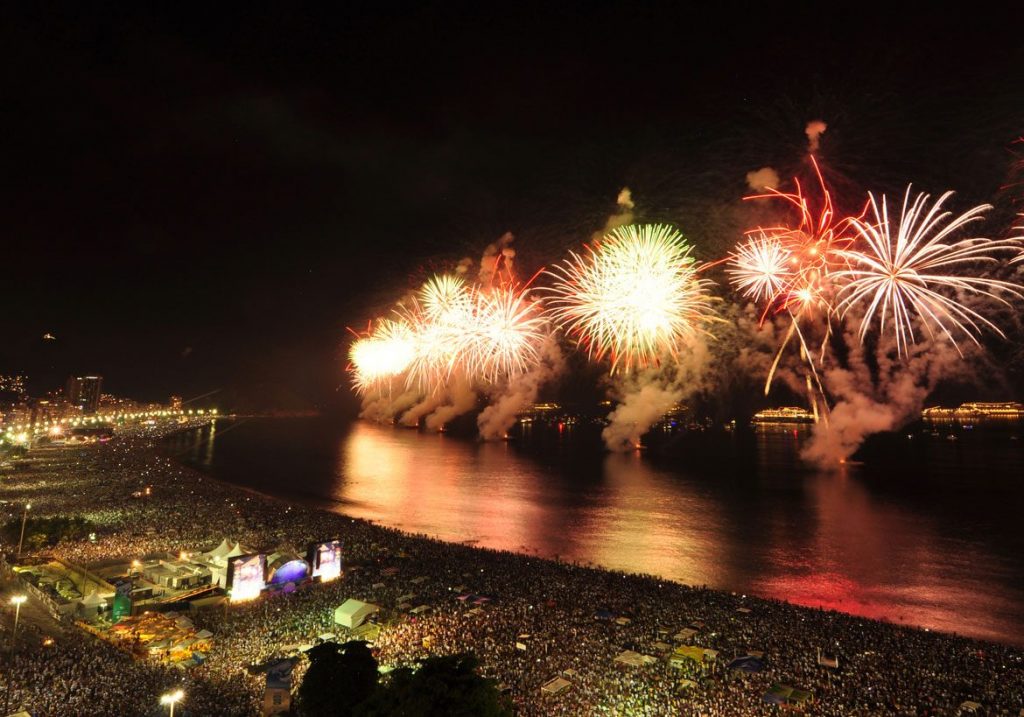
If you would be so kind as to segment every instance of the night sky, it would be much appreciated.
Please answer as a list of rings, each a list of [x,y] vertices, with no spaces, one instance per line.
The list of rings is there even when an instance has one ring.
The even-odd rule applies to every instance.
[[[224,401],[241,405],[328,406],[347,401],[341,354],[346,325],[358,326],[428,270],[479,252],[505,231],[515,232],[519,265],[532,271],[588,238],[613,211],[619,188],[631,187],[640,219],[674,222],[693,238],[704,258],[718,256],[734,242],[746,172],[769,164],[789,177],[806,161],[805,123],[814,118],[828,122],[820,157],[842,201],[859,202],[867,189],[900,191],[909,180],[928,191],[958,190],[957,207],[986,200],[998,204],[986,232],[1004,234],[1024,187],[1000,189],[1016,180],[1012,142],[1024,134],[1024,34],[1017,14],[991,14],[973,4],[968,19],[930,8],[911,18],[815,3],[789,16],[768,5],[760,17],[735,9],[712,18],[683,4],[602,6],[501,4],[518,15],[490,13],[489,4],[420,3],[415,9],[378,3],[338,4],[330,17],[289,6],[273,11],[205,6],[107,9],[22,3],[4,16],[4,324],[0,370],[27,372],[37,393],[61,384],[68,373],[101,372],[109,391],[146,400],[221,390]]]

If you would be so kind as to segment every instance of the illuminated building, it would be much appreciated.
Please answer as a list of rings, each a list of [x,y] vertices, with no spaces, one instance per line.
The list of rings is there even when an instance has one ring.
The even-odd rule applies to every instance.
[[[814,422],[814,415],[805,409],[798,407],[780,407],[764,409],[753,416],[752,421],[758,423],[807,423]]]
[[[169,401],[169,406],[170,410],[176,411],[181,410],[182,406],[182,398],[179,396],[170,396]]]
[[[75,377],[68,378],[66,393],[68,404],[86,414],[93,414],[97,412],[100,402],[102,382],[102,376],[91,376]]]

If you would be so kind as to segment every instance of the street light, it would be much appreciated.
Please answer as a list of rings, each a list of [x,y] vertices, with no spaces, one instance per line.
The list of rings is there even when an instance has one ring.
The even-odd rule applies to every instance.
[[[160,701],[162,705],[169,705],[170,707],[169,717],[173,717],[175,704],[183,698],[184,694],[180,688],[172,692],[162,695]]]
[[[16,612],[12,635],[11,650],[13,654],[16,638],[20,615],[20,606],[27,600],[27,596],[23,595],[15,595],[10,600],[11,604],[15,605]]]
[[[23,517],[18,547],[17,558],[20,560],[22,553],[23,542],[27,519],[27,513],[31,508],[31,503],[26,503],[23,513]]]

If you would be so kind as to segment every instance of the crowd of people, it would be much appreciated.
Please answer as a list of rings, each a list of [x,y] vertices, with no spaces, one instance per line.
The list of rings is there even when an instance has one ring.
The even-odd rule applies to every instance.
[[[202,664],[184,669],[134,658],[72,626],[49,646],[35,627],[25,629],[12,666],[0,672],[0,692],[10,689],[10,705],[37,715],[150,715],[163,692],[180,686],[186,695],[178,709],[193,715],[256,715],[264,683],[256,667],[296,653],[329,633],[348,639],[333,620],[334,609],[350,596],[381,606],[380,631],[373,644],[381,665],[407,665],[423,657],[471,651],[481,660],[481,671],[503,688],[521,715],[688,714],[722,717],[774,714],[778,708],[764,699],[776,683],[812,692],[806,713],[842,717],[865,715],[957,715],[965,701],[979,703],[977,715],[1018,715],[1024,706],[1024,650],[1007,645],[986,643],[777,602],[505,552],[490,551],[402,533],[316,508],[290,505],[218,482],[177,462],[162,449],[160,428],[150,428],[99,446],[40,451],[30,471],[0,471],[0,499],[12,515],[25,500],[42,515],[83,515],[97,526],[95,539],[60,544],[49,551],[58,558],[84,565],[178,551],[210,550],[226,537],[261,550],[341,538],[347,566],[343,578],[327,584],[307,584],[290,593],[268,593],[253,602],[195,611],[194,624],[214,632],[214,645]],[[680,643],[718,651],[704,662],[668,658]],[[758,671],[746,672],[727,667],[734,657],[759,654]],[[656,658],[632,667],[614,660],[624,649]],[[563,692],[549,695],[541,686],[559,675],[569,684]],[[836,667],[821,665],[820,654],[834,656]],[[412,615],[411,605],[430,608]]]

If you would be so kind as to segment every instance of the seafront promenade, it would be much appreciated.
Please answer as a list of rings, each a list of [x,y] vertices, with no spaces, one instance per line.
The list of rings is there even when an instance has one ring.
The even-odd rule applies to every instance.
[[[53,448],[32,455],[28,470],[0,470],[0,499],[8,520],[28,501],[34,516],[81,516],[95,525],[95,536],[29,552],[82,566],[139,559],[152,554],[211,550],[226,539],[260,550],[341,538],[346,566],[340,581],[305,585],[290,593],[266,594],[253,601],[190,611],[188,620],[214,636],[203,663],[184,668],[158,658],[140,659],[37,606],[20,628],[14,662],[0,671],[0,699],[9,692],[9,711],[24,709],[35,715],[144,715],[154,713],[161,694],[180,687],[185,695],[175,715],[257,715],[265,681],[247,667],[296,654],[328,632],[346,638],[333,624],[333,609],[351,596],[383,607],[374,647],[381,665],[407,664],[425,656],[471,651],[479,657],[483,672],[505,688],[521,715],[688,714],[722,717],[775,714],[785,694],[811,696],[798,706],[813,715],[957,715],[965,702],[978,704],[976,715],[1017,715],[1024,706],[1024,650],[744,596],[690,587],[652,577],[629,575],[411,536],[334,513],[265,497],[216,481],[165,456],[160,443],[175,424],[122,433],[103,445]],[[6,600],[19,585],[6,580],[0,639],[7,646],[13,619]],[[301,657],[294,676],[301,679]]]

